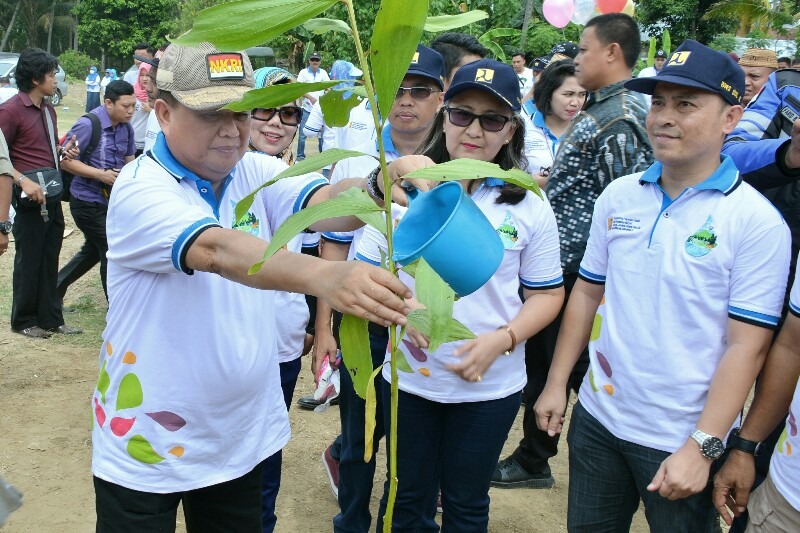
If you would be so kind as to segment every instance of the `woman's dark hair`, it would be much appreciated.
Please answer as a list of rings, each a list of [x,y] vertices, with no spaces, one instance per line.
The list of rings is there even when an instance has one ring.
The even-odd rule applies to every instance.
[[[536,81],[534,93],[534,103],[537,109],[546,116],[552,113],[551,102],[553,93],[558,90],[567,78],[575,76],[575,68],[572,59],[564,59],[548,65],[540,75]]]
[[[58,69],[58,60],[53,56],[41,49],[37,48],[27,48],[22,51],[19,57],[15,74],[16,83],[18,88],[21,92],[27,93],[34,89],[34,81],[42,82],[46,75]]]
[[[117,102],[121,96],[126,95],[130,96],[135,94],[133,86],[130,83],[123,80],[113,80],[107,86],[104,95],[104,99],[109,100],[113,103]]]
[[[516,128],[511,140],[508,144],[504,144],[492,162],[498,165],[504,170],[516,169],[527,170],[527,161],[524,155],[524,146],[525,126],[518,114],[514,114],[511,122]],[[443,163],[451,160],[446,144],[444,131],[445,107],[443,106],[437,113],[427,135],[415,153],[430,157],[436,163]],[[509,183],[504,183],[500,195],[496,201],[499,205],[503,203],[513,205],[518,204],[526,196],[526,189]],[[466,193],[472,193],[469,189]]]

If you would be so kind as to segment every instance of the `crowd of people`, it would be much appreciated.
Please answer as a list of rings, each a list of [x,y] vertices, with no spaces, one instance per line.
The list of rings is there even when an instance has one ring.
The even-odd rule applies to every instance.
[[[737,58],[688,39],[674,51],[658,50],[652,66],[632,77],[642,49],[637,23],[626,14],[607,14],[588,21],[578,43],[560,43],[528,65],[524,53],[513,54],[511,65],[495,61],[473,36],[446,32],[415,51],[381,131],[375,128],[368,99],[353,108],[346,127],[325,126],[318,91],[269,109],[235,112],[222,108],[255,87],[334,79],[346,90],[364,73],[348,61],[336,60],[327,74],[316,51],[297,75],[275,66],[254,70],[246,54],[199,46],[136,47],[131,77],[90,71],[87,88],[104,96],[59,142],[54,110],[44,97],[54,94],[56,59],[37,48],[22,52],[17,73],[19,92],[0,107],[0,255],[15,238],[12,330],[32,338],[81,332],[64,323],[64,297],[70,284],[98,263],[109,307],[94,395],[92,461],[98,532],[174,530],[179,503],[189,531],[274,531],[282,449],[290,438],[289,412],[304,354],[313,343],[311,373],[330,363],[340,367],[340,435],[324,450],[322,461],[341,511],[331,518],[334,532],[382,531],[390,485],[387,478],[374,525],[370,505],[378,448],[391,422],[388,365],[375,381],[378,414],[372,435],[365,434],[365,401],[357,395],[338,334],[343,313],[367,319],[373,369],[387,362],[388,325],[406,326],[398,349],[410,368],[399,374],[397,488],[392,531],[488,531],[491,488],[549,488],[556,483],[548,461],[557,454],[571,391],[579,396],[570,414],[567,530],[626,532],[640,503],[652,532],[718,532],[720,517],[737,532],[800,531],[800,449],[794,412],[800,410],[800,286],[795,269],[800,243],[797,179],[800,174],[800,72],[769,50],[750,49]],[[412,276],[402,271],[397,279],[381,267],[389,249],[384,234],[353,216],[317,221],[250,275],[279,226],[291,215],[357,187],[383,207],[383,172],[376,159],[378,138],[385,149],[397,225],[408,212],[408,190],[430,191],[440,184],[406,176],[414,170],[464,157],[530,173],[545,193],[543,198],[495,177],[458,182],[503,242],[501,265],[485,285],[454,302],[453,315],[477,337],[430,347],[430,339],[407,323],[406,314],[425,305]],[[333,147],[362,151],[365,155],[340,161],[324,171],[285,178],[259,192],[243,217],[234,216],[235,205],[254,189],[304,158],[306,137],[320,137],[320,151]],[[61,170],[71,174],[69,207],[86,240],[78,254],[57,271],[64,221],[60,200]],[[523,438],[510,456],[500,455],[522,403]],[[755,381],[755,396],[746,417],[741,413]],[[479,241],[464,256],[482,254]]]

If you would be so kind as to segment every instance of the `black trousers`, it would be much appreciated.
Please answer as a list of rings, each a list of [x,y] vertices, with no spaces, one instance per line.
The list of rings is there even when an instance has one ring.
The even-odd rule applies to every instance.
[[[556,455],[558,450],[559,434],[551,437],[546,432],[538,429],[533,406],[544,389],[553,357],[558,334],[567,302],[577,278],[577,274],[564,274],[565,286],[565,300],[561,311],[552,323],[526,342],[525,349],[527,384],[524,390],[523,436],[518,447],[513,453],[513,457],[530,473],[543,472],[548,466],[548,460]],[[584,349],[569,378],[566,393],[573,389],[577,394],[589,365],[588,349]]]
[[[190,491],[162,494],[137,491],[94,477],[97,521],[96,533],[120,533],[175,532],[178,504],[183,503],[186,528],[189,533],[262,533],[261,493],[263,461],[250,472],[238,478],[218,484]]]
[[[87,202],[71,197],[70,204],[70,209],[74,220],[79,229],[83,232],[85,240],[80,250],[58,273],[57,290],[59,301],[62,301],[70,285],[89,271],[99,262],[102,286],[107,300],[107,256],[108,246],[106,232],[107,205],[99,202]]]
[[[38,326],[44,329],[56,328],[64,324],[56,289],[59,257],[63,240],[64,220],[60,202],[54,202],[47,206],[48,221],[44,220],[39,207],[15,206],[16,212],[13,228],[15,250],[11,320],[11,329],[20,330],[30,327]]]

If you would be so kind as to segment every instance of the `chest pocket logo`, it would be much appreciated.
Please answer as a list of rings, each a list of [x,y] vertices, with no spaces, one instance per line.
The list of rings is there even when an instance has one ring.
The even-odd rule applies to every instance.
[[[510,249],[514,247],[518,239],[518,231],[510,212],[506,211],[504,219],[501,225],[496,230],[502,241],[505,249]]]
[[[235,214],[232,215],[232,229],[240,230],[255,236],[258,236],[260,231],[260,222],[253,212],[248,211],[238,223],[235,219]],[[235,213],[235,202],[231,201],[233,208],[233,212]]]
[[[688,254],[693,257],[703,257],[709,254],[717,245],[717,238],[712,217],[710,215],[703,226],[688,238],[685,244],[685,249]]]

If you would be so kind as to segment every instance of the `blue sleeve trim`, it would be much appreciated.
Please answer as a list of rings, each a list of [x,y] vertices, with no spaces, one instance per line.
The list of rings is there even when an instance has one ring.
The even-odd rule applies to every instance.
[[[779,323],[780,316],[776,316],[759,313],[736,307],[730,306],[728,314],[730,318],[754,325],[772,329],[776,329]]]
[[[579,277],[590,283],[597,284],[605,284],[606,280],[606,276],[604,276],[590,272],[581,267],[580,267],[578,272]]]
[[[189,248],[201,233],[206,230],[213,227],[221,227],[218,221],[210,216],[197,221],[185,229],[178,237],[173,244],[172,249],[172,261],[175,268],[187,274],[193,274],[193,270],[187,267],[185,263],[185,259]]]
[[[351,244],[353,241],[353,237],[351,233],[337,232],[324,232],[320,235],[326,240],[333,242],[344,244]]]
[[[308,202],[315,193],[324,186],[329,185],[328,181],[321,177],[316,179],[308,184],[303,188],[295,201],[293,208],[293,213],[296,213],[307,206]]]
[[[789,312],[790,312],[797,317],[800,318],[800,307],[799,307],[790,301],[789,304]]]
[[[355,259],[358,260],[377,266],[381,266],[379,262],[367,257],[362,254],[358,253],[355,254]]]
[[[533,289],[537,290],[548,289],[556,288],[562,286],[564,282],[563,276],[559,275],[558,277],[550,280],[544,281],[538,281],[538,282],[527,280],[521,277],[519,278],[522,286],[528,289]]]

